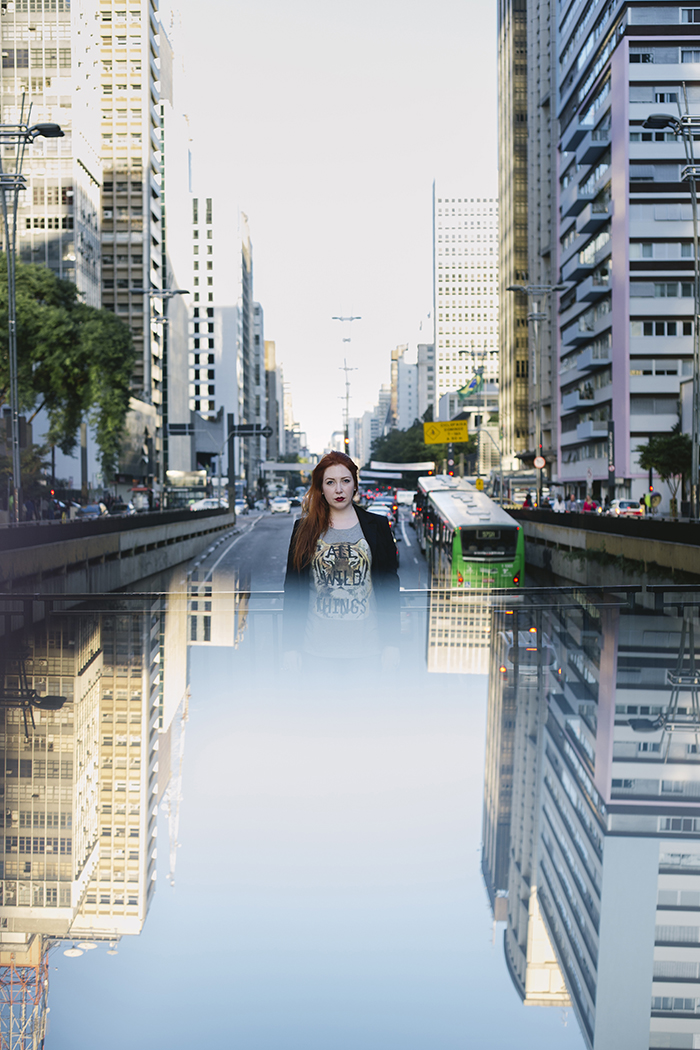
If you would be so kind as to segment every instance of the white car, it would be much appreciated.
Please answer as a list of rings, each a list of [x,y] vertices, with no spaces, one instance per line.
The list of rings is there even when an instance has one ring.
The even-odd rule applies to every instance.
[[[286,497],[276,497],[271,500],[270,507],[271,513],[282,513],[291,514],[291,501]]]
[[[222,498],[221,503],[219,501],[218,497],[207,497],[192,503],[189,508],[192,511],[199,511],[219,509],[228,509],[228,501]]]
[[[249,513],[249,507],[247,501],[242,499],[237,499],[235,502],[235,511],[236,515],[244,515]]]

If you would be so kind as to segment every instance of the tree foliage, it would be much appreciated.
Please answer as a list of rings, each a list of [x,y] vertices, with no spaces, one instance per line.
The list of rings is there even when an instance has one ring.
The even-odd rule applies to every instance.
[[[58,278],[48,267],[18,264],[16,275],[18,384],[20,411],[35,414],[45,407],[50,421],[48,440],[69,454],[75,448],[79,426],[86,414],[95,428],[104,476],[109,478],[115,469],[130,393],[129,387],[135,356],[130,329],[110,311],[89,307],[79,300],[76,285]],[[0,402],[7,400],[9,385],[7,273],[5,266],[0,266]]]
[[[374,439],[371,450],[371,458],[379,461],[399,464],[434,460],[440,463],[447,455],[447,445],[424,444],[423,435],[423,423],[416,420],[412,426],[405,430],[392,429],[387,435]],[[476,440],[471,436],[467,442],[453,444],[455,459],[460,453],[464,453],[465,457],[474,454],[477,450]]]
[[[642,469],[655,471],[664,482],[668,483],[673,499],[677,494],[678,488],[683,476],[690,475],[692,463],[691,437],[681,432],[681,425],[679,421],[669,434],[652,435],[646,444],[638,446],[636,450],[639,454],[639,463]]]

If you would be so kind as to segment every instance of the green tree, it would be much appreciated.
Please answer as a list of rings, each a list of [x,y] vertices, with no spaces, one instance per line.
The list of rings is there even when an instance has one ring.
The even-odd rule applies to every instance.
[[[392,429],[387,435],[374,439],[371,450],[371,458],[379,461],[399,464],[404,463],[434,460],[439,464],[447,457],[447,445],[424,444],[423,435],[423,423],[416,420],[412,426],[405,430]],[[456,459],[462,452],[466,457],[474,454],[477,449],[475,437],[470,437],[467,442],[453,444],[453,449]]]
[[[20,459],[23,494],[24,498],[36,499],[40,497],[47,497],[49,493],[46,474],[49,464],[49,446],[41,446],[33,444],[21,450]],[[8,480],[12,473],[12,461],[9,455],[0,455],[0,492],[5,493]]]
[[[690,474],[692,463],[691,437],[681,432],[680,420],[672,429],[670,433],[651,436],[646,444],[638,446],[636,450],[639,454],[639,464],[643,470],[653,469],[668,486],[675,504],[678,489],[683,477]]]
[[[130,397],[130,381],[135,358],[135,351],[129,328],[110,311],[89,307],[79,300],[75,285],[59,278],[47,267],[35,265],[18,265],[16,279],[18,383],[20,411],[35,415],[45,407],[50,421],[48,440],[69,454],[75,448],[80,422],[87,415],[95,429],[105,478],[113,474],[118,457],[121,437]],[[0,266],[0,402],[6,400],[9,387],[7,268]]]

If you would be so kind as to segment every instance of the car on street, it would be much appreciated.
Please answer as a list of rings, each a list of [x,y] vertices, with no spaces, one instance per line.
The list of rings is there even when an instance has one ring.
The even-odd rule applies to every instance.
[[[291,514],[291,502],[289,498],[280,496],[271,500],[270,507],[271,513],[282,513]]]
[[[234,505],[236,515],[245,515],[249,513],[249,507],[247,501],[243,499],[236,499]]]
[[[109,506],[109,512],[110,516],[131,516],[137,514],[132,502],[127,503],[120,499],[117,499]]]
[[[643,518],[645,513],[643,508],[638,501],[623,499],[613,499],[606,514],[613,516],[639,518]]]
[[[107,506],[103,503],[92,503],[78,508],[76,512],[76,519],[84,521],[94,520],[108,515]]]
[[[395,528],[395,524],[396,520],[392,511],[391,507],[385,504],[381,504],[374,502],[366,507],[367,512],[379,516],[385,517],[388,521],[393,531]]]

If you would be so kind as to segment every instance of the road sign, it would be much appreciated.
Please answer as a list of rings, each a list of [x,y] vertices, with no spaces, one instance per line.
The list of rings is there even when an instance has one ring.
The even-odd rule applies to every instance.
[[[483,491],[484,487],[484,483],[483,478],[479,477],[477,477],[475,483],[475,488],[479,491]]]
[[[261,424],[239,424],[234,426],[230,431],[230,435],[240,437],[261,436],[269,439],[273,433],[273,429],[268,425],[263,427]]]
[[[545,461],[544,457],[540,456],[536,456],[534,459],[534,467],[538,469],[543,469],[545,466]]]
[[[448,422],[438,422],[424,423],[424,444],[441,444],[451,442],[466,442],[469,436],[468,431],[468,421],[452,421]]]

